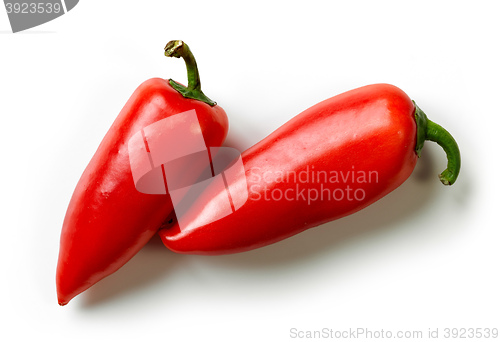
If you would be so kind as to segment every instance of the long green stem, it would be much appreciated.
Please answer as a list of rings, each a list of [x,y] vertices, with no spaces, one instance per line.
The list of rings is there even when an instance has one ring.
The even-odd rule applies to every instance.
[[[417,138],[416,151],[419,157],[424,144],[426,140],[432,141],[438,143],[444,150],[447,156],[448,164],[447,162],[447,167],[439,176],[439,178],[444,185],[451,185],[457,180],[461,165],[461,160],[459,148],[457,143],[450,133],[445,129],[427,118],[426,114],[415,104],[415,117],[417,124]]]
[[[192,53],[187,44],[180,40],[173,40],[168,42],[164,49],[167,57],[183,58],[186,65],[188,81],[188,86],[186,87],[171,79],[169,81],[170,85],[185,97],[197,100],[202,101],[212,106],[216,106],[216,103],[210,99],[202,92],[200,79],[197,64],[193,54]]]

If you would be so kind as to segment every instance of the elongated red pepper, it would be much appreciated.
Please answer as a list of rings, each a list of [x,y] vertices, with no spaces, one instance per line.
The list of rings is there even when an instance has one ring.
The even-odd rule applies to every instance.
[[[80,179],[69,203],[62,230],[56,280],[59,305],[65,305],[74,297],[108,275],[116,271],[141,249],[156,232],[172,211],[172,202],[168,195],[142,193],[137,190],[131,166],[133,156],[128,152],[132,148],[145,155],[146,151],[140,151],[144,142],[140,135],[150,125],[180,113],[194,110],[199,124],[196,129],[189,130],[177,144],[181,145],[196,140],[205,142],[207,146],[220,146],[225,139],[228,128],[228,119],[223,109],[205,96],[201,90],[196,62],[187,45],[180,41],[173,41],[168,43],[165,49],[165,56],[181,58],[185,60],[188,73],[188,86],[185,87],[173,81],[155,78],[146,81],[138,87],[119,114],[104,138]],[[139,138],[138,147],[132,143],[134,136]]]
[[[241,154],[245,177],[226,177],[227,186],[223,188],[210,186],[186,214],[168,227],[161,229],[159,233],[165,245],[174,252],[201,254],[222,254],[246,251],[273,243],[308,229],[353,213],[371,204],[394,190],[408,178],[413,170],[425,140],[435,141],[443,147],[448,156],[448,168],[439,176],[443,184],[454,184],[460,168],[460,156],[457,144],[448,132],[428,119],[403,91],[391,85],[379,84],[355,89],[324,101],[308,109],[288,122],[263,140]],[[228,200],[228,195],[233,203],[245,203],[230,214],[219,219],[215,208],[222,208]]]

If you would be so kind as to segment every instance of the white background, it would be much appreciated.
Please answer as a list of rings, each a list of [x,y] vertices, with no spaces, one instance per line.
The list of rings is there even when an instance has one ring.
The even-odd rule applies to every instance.
[[[446,328],[500,328],[499,227],[498,143],[500,62],[498,6],[495,1],[464,2],[450,1],[194,1],[85,1],[62,17],[22,33],[12,34],[4,8],[0,8],[0,51],[1,179],[0,300],[3,316],[0,325],[0,337],[9,336],[9,340],[108,341],[112,338],[126,341],[285,341],[306,339],[294,338],[290,330],[311,331],[325,328],[340,331],[363,328],[376,332],[419,331],[439,330],[442,341]],[[164,57],[163,48],[170,39],[184,39],[198,60],[204,92],[225,109],[231,122],[227,145],[244,150],[305,109],[324,99],[356,87],[381,82],[397,85],[413,98],[432,120],[446,127],[459,143],[463,159],[462,173],[454,187],[442,187],[436,176],[447,165],[443,150],[428,142],[413,175],[406,183],[384,199],[357,214],[308,231],[277,244],[243,254],[215,257],[177,255],[168,250],[155,238],[124,267],[73,300],[66,308],[56,305],[55,276],[60,231],[67,204],[81,174],[113,120],[136,87],[151,76],[187,81],[183,61]]]

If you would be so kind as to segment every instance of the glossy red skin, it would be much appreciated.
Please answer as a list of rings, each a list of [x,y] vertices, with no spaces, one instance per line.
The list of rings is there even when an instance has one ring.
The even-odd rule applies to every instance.
[[[157,231],[172,210],[172,204],[169,196],[144,194],[136,190],[131,171],[127,143],[132,136],[143,128],[161,119],[192,109],[196,110],[202,133],[207,146],[220,146],[225,139],[228,128],[228,121],[224,110],[218,106],[212,107],[203,102],[185,98],[169,85],[168,80],[154,78],[146,81],[138,87],[119,114],[104,138],[80,179],[73,194],[64,220],[60,243],[60,250],[56,277],[58,301],[62,305],[103,278],[114,272],[122,266],[140,250]]]
[[[349,91],[324,101],[308,109],[285,124],[260,142],[242,153],[249,198],[241,208],[217,221],[197,227],[193,223],[202,218],[211,216],[209,209],[193,213],[189,225],[181,229],[177,223],[168,228],[161,229],[159,233],[165,245],[173,251],[180,253],[215,255],[242,252],[271,244],[311,228],[356,212],[376,201],[395,189],[409,177],[416,165],[417,157],[415,150],[416,136],[415,107],[409,97],[397,87],[385,84],[376,84]],[[292,176],[279,178],[279,174],[285,175],[289,172],[295,172],[296,177],[303,171],[302,181],[306,181],[305,174],[311,175],[313,165],[315,171],[343,171],[345,176],[351,170],[366,172],[377,171],[377,183],[374,172],[371,183],[363,183],[361,178],[350,179],[338,184],[328,181],[304,183]],[[295,196],[290,192],[285,196],[287,189],[301,187],[293,193],[298,194],[302,188],[322,191],[321,183],[332,191],[337,188],[344,188],[344,199],[338,201],[330,199],[324,194],[323,200],[311,201],[312,196]],[[347,200],[347,187],[364,189],[365,196],[362,201]],[[211,208],[218,208],[217,201],[227,195],[208,190],[206,196],[211,196]],[[229,184],[229,188],[246,185],[241,180]],[[337,191],[337,199],[341,197]],[[358,199],[362,197],[358,191]]]

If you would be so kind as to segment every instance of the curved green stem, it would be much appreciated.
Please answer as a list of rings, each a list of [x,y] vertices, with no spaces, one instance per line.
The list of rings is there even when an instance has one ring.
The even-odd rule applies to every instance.
[[[183,58],[186,64],[188,81],[188,86],[186,87],[171,79],[169,81],[170,85],[185,97],[197,100],[202,101],[212,106],[216,106],[216,103],[210,99],[202,92],[200,79],[196,61],[187,44],[180,40],[173,40],[168,42],[164,49],[165,51],[165,56],[170,57]]]
[[[447,167],[439,176],[439,178],[444,185],[452,185],[456,180],[460,171],[461,161],[460,152],[457,144],[455,140],[449,132],[439,125],[428,119],[426,115],[415,103],[415,117],[417,125],[417,143],[415,149],[418,156],[420,157],[421,151],[426,140],[432,141],[438,143],[445,151],[448,160]]]

